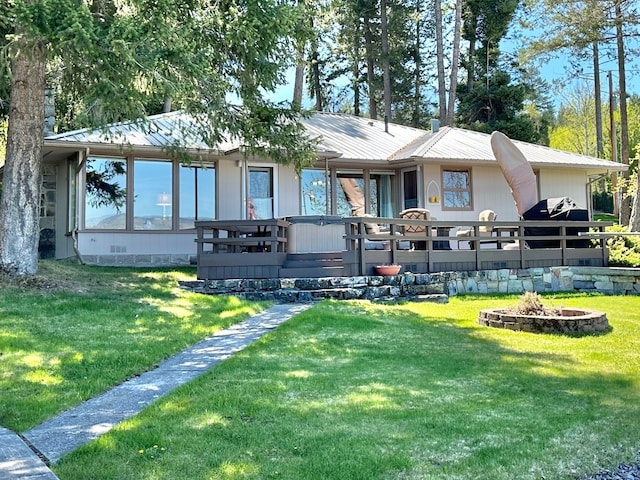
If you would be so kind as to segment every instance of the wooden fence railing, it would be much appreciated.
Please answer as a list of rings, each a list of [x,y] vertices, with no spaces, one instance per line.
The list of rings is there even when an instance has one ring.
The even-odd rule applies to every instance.
[[[342,256],[343,275],[350,276],[375,274],[375,265],[400,264],[403,272],[425,273],[447,271],[467,271],[562,266],[608,266],[608,257],[605,230],[612,222],[563,221],[466,222],[433,220],[429,221],[398,218],[358,217],[344,217],[343,248],[338,254]],[[267,219],[263,220],[225,220],[196,222],[199,278],[278,278],[289,254],[299,251],[311,256],[315,253],[302,249],[289,235],[290,222],[285,219]],[[325,229],[320,222],[317,235],[341,235],[334,227]],[[463,238],[455,234],[463,228],[468,232]],[[336,245],[336,241],[317,243]]]

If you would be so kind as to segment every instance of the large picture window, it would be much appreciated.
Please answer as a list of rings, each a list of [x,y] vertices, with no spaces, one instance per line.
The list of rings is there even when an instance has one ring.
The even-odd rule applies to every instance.
[[[197,220],[212,220],[216,218],[215,191],[215,177],[216,171],[213,165],[207,166],[181,165],[180,170],[180,198],[179,200],[180,210],[179,229],[185,229],[194,228],[194,222]]]
[[[86,164],[85,203],[85,227],[89,229],[126,229],[127,171],[127,164],[125,158],[88,157]]]
[[[468,210],[472,209],[471,183],[471,172],[467,169],[456,170],[452,169],[442,170],[443,202],[443,208],[455,210]]]
[[[161,161],[134,159],[134,184],[134,211],[133,226],[135,230],[172,230],[172,208],[173,204],[172,183],[172,166],[171,162]]]

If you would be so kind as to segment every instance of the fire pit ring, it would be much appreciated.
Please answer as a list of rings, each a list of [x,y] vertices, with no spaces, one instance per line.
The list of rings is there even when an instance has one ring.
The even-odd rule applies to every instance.
[[[552,333],[573,334],[606,332],[610,327],[605,313],[597,310],[574,308],[563,308],[555,314],[535,315],[520,314],[508,308],[481,309],[478,319],[478,324],[496,328],[502,328],[517,331],[540,333]]]

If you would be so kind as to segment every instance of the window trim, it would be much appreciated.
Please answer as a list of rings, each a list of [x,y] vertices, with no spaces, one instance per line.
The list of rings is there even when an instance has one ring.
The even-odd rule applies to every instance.
[[[81,182],[78,182],[80,189],[79,193],[81,209],[80,223],[83,231],[105,233],[120,233],[134,231],[129,224],[129,219],[131,215],[130,209],[132,205],[130,192],[133,184],[131,182],[131,157],[119,155],[101,154],[89,154],[86,158],[82,166],[82,177]],[[112,228],[104,229],[88,227],[86,223],[87,213],[87,167],[91,159],[98,159],[103,160],[107,159],[116,160],[120,160],[124,162],[126,167],[126,173],[125,186],[126,190],[125,207],[125,224],[124,228]]]
[[[473,177],[473,172],[471,167],[456,167],[442,166],[440,171],[441,191],[441,207],[442,211],[474,211]],[[468,189],[454,189],[446,188],[446,185],[444,177],[447,172],[467,173],[468,177]],[[469,196],[469,205],[464,207],[457,207],[447,206],[445,203],[447,192],[468,192]]]
[[[198,169],[203,170],[208,170],[210,169],[214,171],[214,180],[213,184],[214,194],[213,203],[214,201],[214,207],[213,211],[214,219],[218,219],[218,210],[219,206],[218,197],[219,166],[217,161],[212,161],[208,162],[192,162],[189,164],[182,162],[174,162],[174,170],[173,174],[174,188],[174,226],[173,231],[178,232],[195,231],[195,226],[187,228],[180,228],[181,194],[181,173],[183,169],[190,168],[194,169],[196,179],[198,174]],[[200,221],[197,214],[199,199],[196,191],[194,198],[195,204],[194,209],[195,221]]]
[[[128,155],[103,153],[96,154],[92,153],[84,160],[77,182],[77,210],[76,214],[78,219],[77,225],[78,231],[97,233],[121,233],[152,234],[193,232],[195,227],[180,229],[179,210],[180,195],[179,176],[182,163],[176,160],[159,156],[149,156],[132,154]],[[99,229],[86,226],[86,204],[87,200],[86,181],[87,166],[89,159],[115,159],[123,161],[126,166],[126,181],[127,197],[125,203],[126,212],[124,229]],[[171,229],[159,229],[147,230],[134,228],[134,204],[135,160],[164,162],[171,164],[172,206],[171,205],[172,223]],[[214,176],[214,214],[217,219],[219,204],[218,200],[219,165],[217,160],[209,161],[192,161],[193,166],[212,169],[216,172]]]

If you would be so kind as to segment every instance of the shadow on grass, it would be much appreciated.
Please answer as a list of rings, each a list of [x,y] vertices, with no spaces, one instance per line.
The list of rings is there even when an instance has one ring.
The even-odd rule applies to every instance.
[[[448,306],[375,306],[360,302],[324,302],[298,316],[194,382],[190,383],[95,443],[68,456],[55,468],[61,479],[80,478],[98,462],[106,473],[93,478],[123,478],[135,471],[143,478],[156,476],[175,479],[202,478],[366,479],[401,478],[574,478],[635,450],[640,434],[640,393],[631,370],[614,371],[606,362],[590,361],[580,353],[601,340],[487,331],[447,311]],[[154,461],[139,453],[157,444],[166,449],[162,458]],[[610,343],[591,355],[606,356]]]
[[[24,431],[54,415],[156,366],[159,362],[221,329],[238,322],[262,308],[258,304],[231,297],[205,297],[180,290],[175,282],[179,278],[188,278],[190,270],[105,268],[56,263],[46,266],[32,285],[5,285],[0,294],[0,392],[0,424],[16,431]]]

